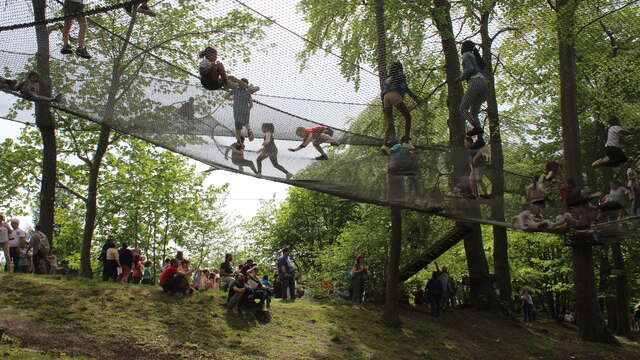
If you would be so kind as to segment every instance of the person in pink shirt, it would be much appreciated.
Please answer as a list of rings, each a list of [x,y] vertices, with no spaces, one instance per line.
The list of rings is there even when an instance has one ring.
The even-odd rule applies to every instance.
[[[311,128],[298,127],[296,130],[296,135],[304,140],[302,142],[297,148],[289,148],[289,151],[294,152],[298,151],[306,147],[311,142],[321,155],[315,158],[317,160],[327,160],[328,157],[320,145],[326,142],[334,146],[339,145],[338,141],[334,140],[332,136],[334,135],[333,129],[322,125]]]

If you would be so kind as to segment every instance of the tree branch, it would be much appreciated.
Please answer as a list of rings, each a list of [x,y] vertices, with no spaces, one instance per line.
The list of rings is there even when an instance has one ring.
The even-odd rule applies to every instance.
[[[633,0],[628,3],[624,5],[619,8],[614,9],[601,15],[590,21],[586,24],[581,27],[576,33],[576,37],[582,31],[589,26],[597,22],[605,17],[610,15],[627,7],[633,4],[638,2],[639,0]]]
[[[87,198],[79,193],[73,190],[66,185],[61,182],[60,180],[56,180],[57,185],[56,187],[60,188],[65,190],[79,199],[86,203],[87,202]]]
[[[507,27],[502,28],[495,33],[491,38],[492,43],[501,33],[503,33],[509,31],[513,31],[519,29],[516,27],[509,26]]]

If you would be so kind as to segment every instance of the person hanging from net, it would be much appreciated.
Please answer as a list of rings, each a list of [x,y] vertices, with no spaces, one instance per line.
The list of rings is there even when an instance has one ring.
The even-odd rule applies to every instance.
[[[72,48],[69,43],[70,39],[70,31],[74,20],[76,20],[79,26],[78,41],[78,46],[74,53],[81,58],[89,59],[93,58],[86,49],[85,39],[87,30],[87,21],[86,16],[82,14],[84,11],[84,0],[65,0],[63,4],[63,12],[66,18],[65,19],[63,29],[63,46],[60,52],[65,55],[72,54],[73,52]]]
[[[406,144],[409,148],[411,139],[410,136],[412,119],[410,111],[404,102],[404,95],[408,94],[415,100],[416,104],[420,104],[420,100],[408,86],[401,62],[397,61],[390,66],[389,75],[384,81],[382,91],[383,105],[386,116],[385,119],[391,119],[391,124],[385,124],[384,144],[382,147],[383,154],[389,150],[385,143],[394,140],[391,133],[394,129],[392,112],[394,107],[401,113],[405,120],[404,134],[399,143]]]
[[[274,133],[275,129],[273,123],[263,123],[261,127],[262,132],[264,135],[264,139],[260,153],[256,161],[257,165],[258,174],[262,174],[262,162],[268,157],[274,167],[279,170],[285,174],[287,180],[291,179],[293,175],[281,165],[278,162],[278,150],[275,144]]]
[[[487,187],[483,180],[487,165],[487,161],[481,149],[476,148],[474,145],[476,145],[471,137],[467,136],[464,141],[464,145],[469,151],[469,157],[471,169],[469,177],[469,184],[473,197],[477,198],[478,196],[485,198],[489,198]],[[482,189],[483,194],[479,195],[478,186]]]
[[[256,175],[258,172],[253,163],[253,162],[244,158],[244,152],[245,148],[244,141],[245,140],[243,136],[241,136],[236,142],[229,146],[225,152],[225,160],[228,160],[228,153],[231,152],[231,157],[232,163],[238,166],[240,171],[244,173],[244,166],[248,166]]]
[[[478,136],[474,144],[475,149],[484,146],[485,142],[483,138],[484,131],[479,120],[479,115],[482,104],[486,101],[488,92],[488,83],[482,72],[484,69],[484,63],[475,43],[471,40],[467,40],[461,44],[461,51],[463,59],[463,73],[458,81],[466,80],[468,85],[461,102],[459,110],[464,118],[474,128],[467,132],[467,136]]]
[[[148,1],[142,1],[139,3],[134,4],[132,3],[124,6],[125,11],[132,17],[134,6],[138,7],[136,11],[143,14],[149,16],[154,17],[157,15],[149,8],[148,3]]]
[[[620,120],[615,116],[610,116],[609,121],[609,127],[607,133],[607,140],[604,151],[605,155],[606,156],[593,162],[592,166],[595,167],[601,166],[610,167],[617,167],[623,164],[627,161],[627,158],[620,146],[620,137],[624,135],[630,135],[631,133],[620,126]]]
[[[38,72],[34,71],[30,71],[27,75],[24,81],[23,81],[17,85],[16,90],[20,92],[22,96],[28,100],[33,101],[42,101],[61,102],[61,96],[59,93],[57,96],[53,97],[44,96],[40,95],[40,90],[39,86],[40,76]]]
[[[246,88],[251,93],[258,92],[259,88],[242,81],[235,77],[227,74],[223,64],[217,60],[217,50],[211,47],[207,47],[199,53],[199,58],[203,58],[199,65],[200,80],[203,87],[208,90],[218,90],[222,89],[231,90],[239,87]]]
[[[306,147],[311,142],[313,145],[320,154],[315,160],[327,160],[328,156],[322,148],[321,144],[326,142],[334,146],[338,146],[339,142],[333,138],[334,132],[331,128],[321,125],[311,128],[298,127],[296,130],[296,135],[303,139],[302,143],[298,146],[294,148],[289,148],[289,151],[294,152],[298,151]]]
[[[246,87],[238,87],[231,90],[224,97],[228,100],[233,100],[233,113],[235,129],[235,135],[238,140],[241,135],[243,127],[247,129],[247,137],[251,143],[254,139],[254,135],[249,123],[251,110],[253,106],[253,102],[251,94]],[[250,82],[244,77],[241,81],[247,84]]]

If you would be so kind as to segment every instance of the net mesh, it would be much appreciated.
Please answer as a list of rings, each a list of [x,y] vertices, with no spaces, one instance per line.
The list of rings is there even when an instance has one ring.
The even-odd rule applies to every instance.
[[[54,93],[63,95],[63,102],[54,105],[62,119],[71,115],[87,119],[187,156],[219,169],[257,176],[358,201],[435,213],[452,219],[510,227],[511,223],[491,219],[491,207],[504,200],[506,214],[514,215],[520,212],[531,177],[488,167],[483,179],[492,193],[491,180],[500,172],[505,178],[505,196],[471,199],[467,188],[468,178],[453,178],[446,114],[422,108],[414,126],[424,128],[427,135],[413,140],[417,145],[409,164],[389,177],[389,159],[380,154],[382,113],[378,75],[365,65],[346,64],[359,69],[357,82],[347,81],[341,72],[346,60],[334,52],[320,49],[300,62],[300,53],[310,44],[302,35],[310,28],[297,14],[294,2],[236,1],[164,1],[148,2],[156,17],[138,14],[133,21],[118,1],[94,1],[87,10],[105,8],[113,11],[95,13],[90,17],[87,44],[93,55],[91,60],[60,54],[62,22],[50,22],[51,65]],[[244,150],[234,152],[236,126],[233,101],[225,98],[228,92],[205,90],[199,81],[197,52],[206,46],[215,47],[229,74],[244,79],[261,89],[252,95],[253,105],[249,113],[249,123],[256,140],[245,139]],[[5,0],[0,24],[0,67],[5,78],[18,78],[34,67],[37,45],[34,27],[6,28],[11,25],[32,23],[34,19],[30,0]],[[306,129],[323,126],[330,130],[331,140],[317,138],[301,151],[289,152],[303,141],[296,133],[299,126]],[[447,101],[439,92],[427,88],[440,82],[437,70],[432,78],[412,84],[420,97],[430,96],[433,103]],[[634,231],[634,222],[626,221],[623,226],[614,222],[599,226],[598,233]],[[262,149],[264,123],[272,124],[275,147],[266,154]],[[62,1],[48,0],[47,19],[64,16]],[[441,44],[436,37],[422,45],[424,53],[441,54]],[[562,212],[563,202],[558,199],[544,210],[549,219]],[[319,154],[313,142],[328,152],[328,160],[315,160]],[[389,191],[389,182],[404,189],[400,197]],[[461,28],[456,35],[462,40],[470,34]],[[259,161],[262,165],[261,175],[254,173]],[[397,126],[403,123],[394,110]],[[411,110],[416,108],[411,99],[407,101]],[[72,39],[78,34],[74,24]],[[545,185],[559,188],[561,183]]]

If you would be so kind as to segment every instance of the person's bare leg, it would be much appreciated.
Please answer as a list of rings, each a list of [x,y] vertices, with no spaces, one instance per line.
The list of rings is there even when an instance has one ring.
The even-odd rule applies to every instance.
[[[316,149],[323,157],[327,157],[327,155],[322,148],[320,144],[316,143],[313,144],[313,145]]]
[[[284,168],[284,167],[279,164],[276,156],[269,156],[269,158],[271,162],[274,167],[287,175],[291,174]]]
[[[404,118],[405,119],[404,138],[408,140],[410,137],[411,130],[412,124],[412,120],[409,109],[407,107],[404,102],[400,102],[400,103],[396,105],[396,107],[400,112]]]
[[[385,131],[384,140],[385,146],[390,140],[395,139],[396,135],[395,130],[393,116],[393,108],[391,107],[385,107],[383,111],[384,111]]]
[[[65,19],[63,30],[63,42],[64,46],[69,46],[70,30],[72,26],[72,19],[67,19],[66,21]]]
[[[85,40],[87,29],[87,22],[86,17],[81,17],[83,18],[78,19],[79,28],[78,43],[79,47],[85,48]]]
[[[235,130],[235,136],[238,142],[240,142],[241,133],[241,129],[239,130]]]

